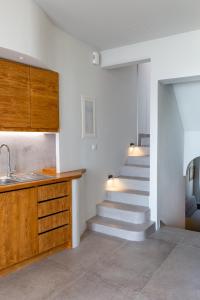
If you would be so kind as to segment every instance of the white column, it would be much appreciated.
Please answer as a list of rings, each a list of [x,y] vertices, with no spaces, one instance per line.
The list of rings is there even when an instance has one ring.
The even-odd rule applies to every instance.
[[[72,247],[75,248],[79,246],[80,242],[80,206],[79,202],[80,194],[79,189],[80,191],[80,185],[79,180],[75,179],[77,180],[72,180]]]

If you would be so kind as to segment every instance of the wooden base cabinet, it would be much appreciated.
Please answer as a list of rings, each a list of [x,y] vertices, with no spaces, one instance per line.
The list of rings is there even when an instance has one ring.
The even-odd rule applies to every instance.
[[[36,187],[7,192],[0,193],[0,270],[8,268],[26,260],[34,259],[33,258],[53,249],[56,247],[64,245],[68,248],[71,248],[72,228],[71,223],[72,213],[71,209],[72,205],[71,200],[71,181],[67,181],[58,183],[48,184]]]
[[[21,190],[3,193],[0,193],[0,260],[0,269],[5,268],[22,261],[34,256],[38,254],[38,238],[37,215],[37,194],[35,188]]]

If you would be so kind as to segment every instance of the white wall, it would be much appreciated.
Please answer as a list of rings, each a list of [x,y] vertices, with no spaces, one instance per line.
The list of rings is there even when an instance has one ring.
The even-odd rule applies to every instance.
[[[137,86],[138,94],[138,133],[141,134],[139,133],[149,134],[150,132],[150,93],[151,73],[151,63],[141,63],[143,64],[138,64],[138,82]]]
[[[8,0],[0,0],[1,9],[0,14],[0,53],[3,57],[12,56],[12,54],[3,48],[7,48],[25,54],[25,62],[32,61],[37,65],[45,66],[54,69],[60,73],[60,109],[61,129],[57,147],[59,158],[57,161],[60,165],[61,172],[82,167],[87,169],[87,175],[82,184],[80,221],[82,233],[85,227],[85,220],[94,215],[96,203],[103,200],[104,186],[106,176],[110,173],[117,173],[125,157],[127,151],[127,147],[130,141],[136,141],[136,111],[135,107],[136,95],[135,87],[136,77],[136,67],[122,68],[118,70],[104,70],[97,66],[91,64],[92,53],[93,49],[81,42],[66,34],[51,23],[44,13],[36,6],[32,0],[20,0],[16,1]],[[96,97],[96,111],[97,133],[96,139],[92,140],[89,139],[81,140],[81,105],[80,98],[81,94]],[[93,143],[97,144],[97,151],[91,152],[91,146]],[[17,52],[13,54],[17,56]]]
[[[199,120],[200,112],[200,81],[195,81],[197,82],[190,82],[175,84],[173,85],[181,117],[184,129],[184,130],[189,131],[200,131],[200,124]]]
[[[150,206],[152,214],[152,219],[156,221],[157,219],[157,148],[158,142],[157,138],[158,134],[158,80],[165,80],[196,76],[200,76],[200,30],[198,30],[163,38],[149,41],[130,45],[118,48],[107,50],[102,52],[102,67],[107,68],[112,68],[121,65],[136,63],[137,61],[151,60],[151,82],[150,115],[151,155],[150,162],[151,166],[150,175],[151,179],[150,188]]]
[[[184,136],[184,166],[183,173],[185,176],[187,168],[190,162],[195,158],[200,156],[200,131],[185,131]]]
[[[51,43],[52,33],[53,26],[47,17],[37,6],[32,0],[20,0],[14,1],[10,0],[4,1],[5,0],[0,0],[0,47],[10,49],[28,55],[45,63],[50,47]]]
[[[183,173],[184,136],[184,132],[174,92],[172,85],[164,85],[159,82],[158,105],[158,219],[165,223],[167,225],[180,227],[184,227],[185,223],[185,189]]]
[[[96,214],[96,204],[103,201],[105,184],[108,174],[117,174],[126,157],[128,145],[131,141],[136,141],[136,124],[137,120],[136,101],[136,88],[137,70],[136,66],[125,67],[114,70],[104,70],[100,67],[91,65],[92,49],[88,46],[67,35],[55,27],[55,29],[52,52],[52,56],[56,56],[56,63],[51,65],[58,70],[60,74],[60,110],[61,128],[59,140],[60,170],[63,171],[82,167],[87,169],[87,175],[85,179],[85,196],[82,200],[85,206],[85,219],[88,219]],[[81,139],[81,95],[90,96],[96,98],[96,139]],[[93,152],[91,148],[93,144],[97,145],[97,150]],[[81,228],[84,228],[84,222],[82,218],[82,222]]]

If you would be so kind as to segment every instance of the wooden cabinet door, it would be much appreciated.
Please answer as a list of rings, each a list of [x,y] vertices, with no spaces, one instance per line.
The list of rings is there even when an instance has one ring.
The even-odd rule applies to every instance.
[[[52,71],[36,68],[30,67],[30,74],[31,96],[31,129],[45,129],[55,131],[57,131],[59,127],[59,112],[58,79],[58,73]]]
[[[30,92],[29,83],[29,66],[24,65],[9,61],[0,59],[0,129],[11,129],[15,130],[15,128],[25,130],[26,128],[30,128]]]
[[[12,192],[0,193],[0,269],[2,269],[24,260],[38,254],[38,235],[37,212],[37,194],[35,188],[29,188],[31,189],[26,189]]]

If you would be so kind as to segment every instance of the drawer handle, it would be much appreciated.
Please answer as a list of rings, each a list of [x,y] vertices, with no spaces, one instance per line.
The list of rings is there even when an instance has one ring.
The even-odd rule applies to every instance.
[[[50,229],[44,232],[38,233],[39,236],[44,234],[55,230],[60,228],[65,227],[67,226],[67,228],[69,224],[66,224],[62,225],[52,229]]]
[[[37,218],[40,220],[45,218],[51,216],[59,214],[63,212],[69,212],[69,209],[65,209],[67,210],[62,210],[55,213],[50,214]]]
[[[45,202],[46,203],[50,201],[62,198],[67,197],[69,197],[69,194],[65,194],[67,195],[60,196],[46,200],[41,200],[37,202],[40,203],[44,203]]]

